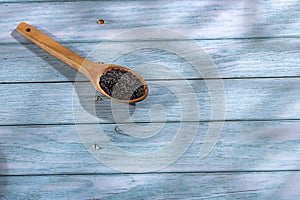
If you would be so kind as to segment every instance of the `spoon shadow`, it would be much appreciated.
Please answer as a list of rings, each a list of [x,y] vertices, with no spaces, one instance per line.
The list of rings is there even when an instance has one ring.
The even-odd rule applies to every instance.
[[[61,74],[67,78],[67,81],[69,81],[73,82],[78,72],[74,69],[70,67],[66,64],[59,60],[31,42],[28,40],[23,36],[22,36],[16,29],[12,31],[11,36],[17,41],[30,51],[36,55],[44,61],[51,66]],[[75,51],[82,55],[84,53],[79,51],[78,49],[74,49],[74,47],[71,48],[75,50]],[[48,33],[46,34],[48,34],[55,39],[55,37]]]

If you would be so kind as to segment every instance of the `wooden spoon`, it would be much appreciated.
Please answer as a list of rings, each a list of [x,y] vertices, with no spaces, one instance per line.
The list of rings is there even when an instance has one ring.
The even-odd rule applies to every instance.
[[[125,67],[113,64],[102,64],[93,62],[85,59],[69,49],[60,44],[42,32],[30,25],[22,21],[17,27],[17,31],[23,35],[38,46],[57,58],[69,65],[80,72],[88,78],[93,85],[97,91],[108,97],[118,101],[132,103],[140,101],[146,98],[148,94],[148,87],[146,83],[143,78],[133,71]],[[135,83],[139,85],[133,85],[132,88],[124,91],[130,94],[124,94],[124,97],[118,95],[114,95],[113,96],[114,92],[108,92],[107,87],[113,88],[114,87],[119,87],[114,91],[125,93],[122,91],[123,87],[131,87],[128,83]],[[107,75],[111,79],[118,78],[113,75],[117,74],[119,79],[126,79],[123,85],[121,80],[120,83],[113,85],[104,85],[112,83],[108,81],[104,82]],[[100,80],[104,80],[102,84],[100,86]],[[118,80],[113,80],[113,82],[118,82]],[[125,78],[121,77],[126,74]],[[123,86],[126,82],[127,86]]]

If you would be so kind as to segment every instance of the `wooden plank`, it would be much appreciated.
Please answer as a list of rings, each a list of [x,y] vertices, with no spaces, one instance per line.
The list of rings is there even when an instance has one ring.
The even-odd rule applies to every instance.
[[[0,15],[1,20],[0,29],[1,29],[0,38],[1,43],[16,42],[10,35],[20,21],[26,21],[36,26],[45,30],[55,36],[60,41],[97,41],[104,40],[120,32],[139,27],[146,27],[167,28],[181,33],[192,39],[233,38],[266,37],[290,37],[299,36],[300,29],[299,18],[300,16],[298,11],[299,1],[295,0],[281,0],[269,2],[262,1],[250,2],[235,1],[228,3],[217,1],[206,1],[158,1],[154,2],[146,1],[108,1],[66,2],[6,3],[0,4],[0,9],[4,11]],[[103,19],[107,22],[102,25],[95,23],[99,19]],[[164,38],[173,38],[169,35],[165,35]],[[163,38],[160,34],[159,38]]]
[[[223,80],[224,90],[216,83],[220,80],[198,80],[186,81],[182,80],[164,81],[148,81],[150,89],[150,93],[147,99],[135,105],[130,105],[113,101],[106,98],[99,102],[95,102],[95,92],[90,83],[86,82],[77,82],[75,92],[72,83],[0,84],[0,89],[1,93],[0,100],[1,104],[0,109],[2,112],[0,116],[1,125],[32,124],[50,124],[73,123],[75,118],[77,123],[101,123],[128,122],[132,120],[136,122],[186,121],[229,120],[255,120],[288,119],[299,119],[299,91],[300,79],[296,78],[289,79],[256,79],[234,80]],[[223,106],[226,106],[226,117],[222,112]],[[216,109],[216,113],[212,113],[212,108]],[[225,96],[221,96],[224,92]]]
[[[120,167],[124,167],[124,163],[133,171],[137,172],[150,167],[156,168],[172,155],[167,156],[161,155],[156,157],[157,163],[151,163],[151,159],[147,159],[142,163],[138,163],[134,160],[125,160],[119,155],[111,151],[110,155],[111,163],[105,165],[103,159],[97,160],[89,151],[93,153],[104,153],[107,149],[101,145],[99,150],[95,149],[92,144],[85,147],[78,135],[80,134],[82,138],[85,133],[95,133],[95,142],[100,136],[100,129],[114,145],[130,153],[138,152],[143,155],[147,155],[152,152],[168,146],[179,132],[179,125],[192,128],[194,124],[190,122],[150,124],[137,124],[145,127],[143,132],[139,127],[131,127],[131,132],[126,131],[133,124],[102,124],[76,125],[20,126],[0,126],[0,175],[62,174],[99,173],[119,173]],[[300,126],[299,121],[288,121],[226,122],[220,137],[210,153],[200,160],[199,154],[209,127],[214,125],[218,122],[200,123],[194,139],[185,153],[174,162],[170,162],[167,167],[160,169],[160,172],[207,172],[230,171],[255,171],[300,170],[299,155]],[[139,138],[146,130],[154,136],[146,138]],[[186,129],[187,134],[194,131]],[[134,133],[138,136],[125,135]]]
[[[46,1],[0,0],[1,31],[0,36],[0,64],[1,68],[0,83],[0,199],[133,199],[200,199],[204,198],[237,199],[299,199],[300,195],[297,182],[299,178],[299,83],[299,1],[294,0],[260,1],[251,2],[233,1],[226,3],[218,1],[102,1]],[[90,56],[98,61],[115,61],[128,67],[139,66],[135,69],[150,81],[152,92],[149,100],[128,108],[135,122],[168,122],[164,123],[119,123],[127,120],[114,115],[126,116],[127,107],[113,104],[106,99],[96,105],[98,121],[92,120],[88,112],[93,110],[94,94],[81,96],[88,101],[83,110],[81,104],[72,105],[75,73],[66,66],[38,50],[12,31],[20,21],[27,21],[41,28],[58,40],[64,42],[86,57],[98,43],[103,49],[100,59]],[[195,80],[190,82],[196,92],[196,102],[200,107],[200,114],[195,116],[191,113],[182,118],[181,111],[186,108],[193,109],[193,99],[188,87],[182,85],[184,78],[217,78],[208,71],[200,76],[181,60],[158,50],[145,50],[123,54],[122,45],[131,47],[137,44],[131,40],[148,40],[153,38],[147,35],[143,37],[131,29],[140,27],[151,27],[159,29],[156,39],[166,42],[179,44],[183,41],[175,35],[162,33],[161,28],[169,28],[197,41],[212,57],[218,66],[222,77],[239,80],[224,80],[226,99],[226,122],[221,136],[208,156],[199,160],[199,152],[205,141],[205,134],[211,125],[223,124],[221,115],[211,117],[211,101],[221,102],[223,97],[210,97],[207,86],[220,80],[201,81]],[[100,126],[111,142],[126,151],[145,154],[159,149],[173,141],[181,124],[188,134],[196,122],[180,122],[186,120],[201,121],[197,134],[188,151],[172,164],[156,173],[148,174],[125,174],[98,162],[86,149],[79,138],[77,131],[94,133]],[[126,134],[120,127],[140,125],[151,130],[161,127],[160,133],[148,138],[135,138]],[[112,162],[129,167],[142,168],[150,163],[137,164],[131,160],[125,160],[117,151],[110,155]],[[155,73],[151,73],[153,65],[142,65],[141,60],[167,65],[184,77],[171,76],[167,69],[162,67]],[[123,31],[131,31],[127,38],[107,39]],[[178,91],[184,103],[177,101],[170,89]],[[89,144],[89,151],[108,152],[102,145],[97,151]],[[163,163],[170,156],[157,156],[157,163]],[[102,17],[106,22],[103,26],[95,22]],[[138,127],[137,136],[143,135],[146,131]],[[216,96],[222,92],[221,88],[214,87]],[[156,81],[165,79],[182,79],[180,81]],[[86,83],[81,83],[82,89],[86,89]],[[148,42],[140,41],[142,47]],[[154,53],[146,59],[142,57]],[[51,125],[35,125],[31,124],[55,124]]]
[[[300,39],[274,39],[254,39],[232,40],[223,40],[191,41],[186,42],[174,41],[163,42],[159,41],[139,42],[118,42],[88,43],[67,43],[66,45],[76,52],[96,62],[116,63],[133,69],[143,74],[146,80],[152,79],[197,78],[219,78],[214,74],[209,72],[207,65],[198,66],[193,66],[184,60],[179,53],[168,52],[158,49],[150,48],[160,44],[162,47],[170,45],[176,46],[180,45],[185,46],[192,42],[204,50],[211,56],[217,67],[221,77],[226,78],[263,77],[271,77],[300,76],[300,58],[299,53]],[[77,72],[37,47],[30,44],[17,45],[13,44],[11,45],[5,45],[0,48],[0,63],[1,67],[0,82],[40,82],[75,81]],[[169,73],[171,69],[183,77],[180,77]],[[203,52],[199,51],[197,54],[201,57]],[[188,47],[185,52],[189,52]],[[201,74],[196,70],[200,70]]]
[[[84,176],[80,175],[72,176],[39,176],[2,177],[2,182],[0,190],[4,199],[150,199],[210,199],[214,198],[221,199],[280,199],[298,200],[299,196],[299,185],[294,177],[300,177],[300,172],[290,173],[291,172],[270,173],[265,173],[235,173],[213,174],[146,174],[124,175],[98,175]]]

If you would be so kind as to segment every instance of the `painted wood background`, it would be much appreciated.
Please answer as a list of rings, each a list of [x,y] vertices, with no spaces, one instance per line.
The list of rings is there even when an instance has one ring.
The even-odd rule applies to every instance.
[[[282,0],[262,1],[239,0],[220,1],[216,0],[184,1],[168,0],[156,1],[105,1],[61,0],[57,1],[13,0],[0,0],[0,71],[0,199],[290,199],[298,200],[300,196],[300,122],[300,3],[296,0]],[[117,104],[112,111],[112,102],[103,97],[102,101],[95,101],[95,93],[85,93],[86,102],[95,105],[94,121],[73,114],[81,111],[83,105],[74,103],[78,85],[88,89],[89,83],[72,69],[35,46],[14,30],[20,21],[25,21],[41,29],[66,46],[82,55],[98,62],[112,62],[132,68],[140,73],[149,83],[150,93],[146,100],[135,105]],[[180,126],[189,127],[185,131],[189,133],[195,124],[199,125],[194,139],[185,153],[172,164],[159,170],[146,173],[128,173],[116,170],[98,161],[90,152],[104,153],[105,149],[94,149],[92,145],[85,147],[77,131],[91,132],[100,127],[113,144],[127,151],[147,154],[169,144]],[[206,51],[217,67],[221,77],[208,73],[199,75],[195,69],[177,55],[156,49],[144,49],[123,55],[123,50],[131,47],[168,44],[179,45],[185,43],[172,35],[159,34],[153,38],[131,34],[128,38],[112,37],[137,28],[151,28],[172,30],[185,36]],[[140,126],[161,127],[159,134],[146,138],[137,138],[123,133],[120,127],[131,126],[127,118],[116,120],[113,113],[124,114],[129,108],[133,122]],[[223,130],[215,146],[205,158],[199,159],[199,151],[205,140],[205,133],[209,128],[224,123]],[[225,95],[226,116],[212,114],[212,102],[223,102],[222,91]],[[200,111],[198,116],[186,115],[189,120],[182,120],[182,109],[193,109],[193,99],[199,106]],[[221,80],[224,86],[210,91],[208,86]],[[127,162],[128,167],[143,169],[144,165]],[[188,89],[184,86],[187,82],[194,89],[194,100]],[[99,57],[93,57],[92,53],[96,47],[100,47]],[[172,92],[176,89],[184,104],[180,103]],[[178,72],[183,78],[174,77],[170,70]],[[105,24],[97,24],[97,19],[105,19]],[[168,157],[157,157],[157,163],[161,162]],[[152,109],[159,104],[164,110]],[[143,128],[134,134],[144,134]],[[211,98],[211,92],[215,94],[215,98]],[[169,68],[159,67],[166,64]],[[118,55],[116,60],[112,55]],[[88,113],[90,108],[84,108]]]

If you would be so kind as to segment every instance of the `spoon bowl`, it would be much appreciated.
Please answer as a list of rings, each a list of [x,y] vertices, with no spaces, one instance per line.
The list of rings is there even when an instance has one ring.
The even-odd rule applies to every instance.
[[[22,21],[17,27],[17,31],[35,44],[49,53],[72,67],[80,72],[87,77],[92,84],[96,90],[107,97],[117,101],[129,103],[133,103],[138,102],[146,98],[148,94],[148,86],[144,79],[139,75],[133,71],[125,67],[114,64],[109,64],[99,63],[93,62],[84,58],[67,48],[57,42],[44,33],[32,26]]]

